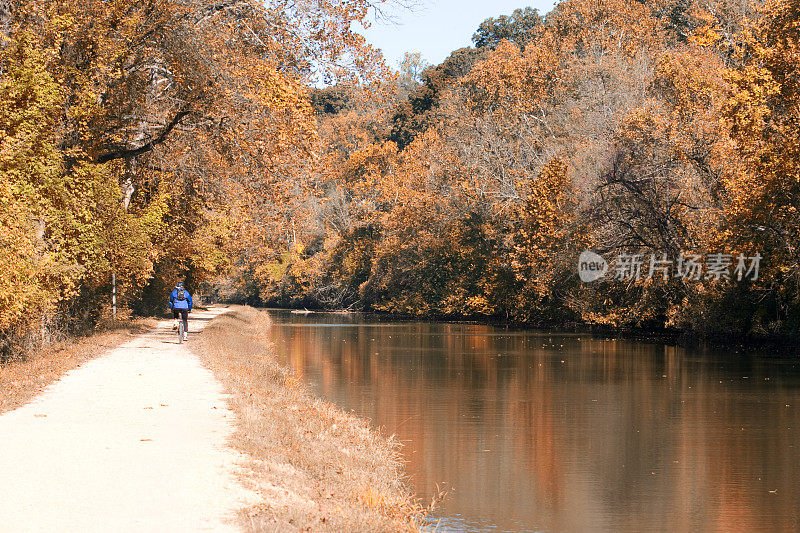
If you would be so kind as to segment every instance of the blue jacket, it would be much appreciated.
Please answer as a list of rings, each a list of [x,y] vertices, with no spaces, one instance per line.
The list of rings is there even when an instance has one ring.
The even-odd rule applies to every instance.
[[[188,290],[184,290],[186,298],[185,300],[179,300],[177,297],[177,288],[172,291],[169,300],[170,309],[186,309],[190,311],[192,310],[193,304],[192,298]]]

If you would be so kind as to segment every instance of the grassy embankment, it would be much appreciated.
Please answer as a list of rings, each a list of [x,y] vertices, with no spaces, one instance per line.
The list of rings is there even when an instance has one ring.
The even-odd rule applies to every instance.
[[[278,362],[268,335],[270,324],[268,313],[250,308],[237,306],[229,313],[217,318],[205,328],[200,338],[200,353],[205,363],[231,392],[230,404],[238,416],[237,429],[233,437],[233,445],[252,459],[247,466],[245,483],[262,495],[262,502],[241,512],[242,523],[248,531],[284,531],[289,530],[338,531],[416,531],[423,513],[405,482],[397,443],[386,439],[370,428],[368,422],[313,397],[289,369]]]
[[[154,325],[155,320],[143,318],[136,319],[122,318],[116,321],[103,320],[95,329],[91,336],[71,338],[52,345],[43,350],[0,364],[0,413],[16,409],[29,401],[49,385],[66,373],[107,350],[120,345],[135,335],[144,332]]]

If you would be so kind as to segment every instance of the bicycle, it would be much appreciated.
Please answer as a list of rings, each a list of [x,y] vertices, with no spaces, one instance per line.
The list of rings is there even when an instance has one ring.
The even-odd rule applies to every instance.
[[[193,306],[191,295],[183,286],[183,282],[178,282],[175,288],[170,295],[169,302],[169,306],[173,314],[175,321],[173,328],[178,330],[178,337],[179,344],[187,340],[188,325],[186,321]]]

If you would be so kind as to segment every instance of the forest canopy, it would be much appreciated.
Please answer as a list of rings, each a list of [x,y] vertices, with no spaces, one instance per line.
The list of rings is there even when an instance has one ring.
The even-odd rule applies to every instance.
[[[494,317],[537,326],[584,324],[761,336],[796,335],[799,325],[800,162],[800,0],[562,0],[545,16],[527,7],[480,23],[470,47],[456,50],[440,65],[426,65],[419,55],[409,54],[396,74],[352,27],[381,2],[148,0],[140,2],[18,0],[0,8],[0,234],[5,253],[0,259],[0,351],[5,358],[55,334],[90,328],[107,308],[113,272],[122,303],[140,314],[158,311],[175,279],[213,296],[253,303],[366,310],[430,316]],[[587,284],[578,276],[578,257],[587,249],[609,258],[640,258],[641,276],[612,276]],[[692,256],[707,259],[698,276],[665,275],[679,271]],[[758,275],[737,269],[737,258],[761,258]],[[708,260],[729,266],[728,275],[714,275]]]

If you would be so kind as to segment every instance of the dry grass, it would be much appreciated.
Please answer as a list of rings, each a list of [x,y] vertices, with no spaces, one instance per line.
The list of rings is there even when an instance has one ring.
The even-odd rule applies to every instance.
[[[201,355],[207,365],[231,392],[231,406],[239,418],[233,444],[251,458],[245,482],[262,496],[261,503],[242,512],[242,522],[248,531],[417,531],[422,518],[422,510],[404,481],[397,443],[384,438],[370,428],[368,422],[313,397],[291,371],[278,363],[268,336],[270,324],[267,313],[244,307],[235,307],[233,311],[216,319],[206,327],[200,338]]]
[[[100,323],[93,334],[87,337],[72,338],[53,345],[41,351],[0,365],[0,413],[16,409],[29,401],[63,375],[87,361],[96,357],[106,350],[117,346],[128,340],[134,335],[144,332],[155,324],[155,319],[126,319],[113,322],[109,320]]]

